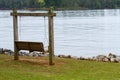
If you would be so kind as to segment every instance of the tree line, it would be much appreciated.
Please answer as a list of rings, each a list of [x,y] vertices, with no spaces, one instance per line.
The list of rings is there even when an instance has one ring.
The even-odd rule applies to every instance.
[[[104,8],[109,9],[111,9],[120,8],[120,0],[0,0],[0,9],[11,9],[15,8],[19,9],[30,8],[45,8],[54,7],[55,9],[59,9],[57,8],[62,9],[106,9]]]

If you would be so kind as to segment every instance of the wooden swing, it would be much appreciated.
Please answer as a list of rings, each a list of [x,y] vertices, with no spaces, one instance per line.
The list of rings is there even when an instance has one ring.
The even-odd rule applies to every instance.
[[[15,45],[18,51],[19,50],[29,50],[31,52],[35,51],[39,51],[44,53],[45,52],[44,47],[42,42],[35,42],[21,41],[15,41]]]
[[[49,29],[49,49],[48,47],[49,55],[49,64],[51,65],[55,64],[53,63],[54,49],[54,37],[53,22],[53,17],[56,16],[56,13],[53,13],[52,9],[49,9],[48,13],[17,13],[17,9],[16,11],[14,8],[13,13],[11,13],[11,16],[13,16],[13,24],[14,38],[14,52],[15,52],[14,56],[14,60],[18,60],[19,58],[18,54],[19,50],[29,50],[30,52],[34,51],[38,51],[42,52],[46,51],[44,50],[44,46],[42,42],[33,42],[23,41],[19,41],[18,36],[18,24],[17,17],[20,16],[47,16],[48,17]]]

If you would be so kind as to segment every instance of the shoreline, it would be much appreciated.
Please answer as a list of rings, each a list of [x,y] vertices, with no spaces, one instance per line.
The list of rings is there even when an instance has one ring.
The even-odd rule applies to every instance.
[[[87,57],[87,58],[80,56],[80,57],[68,55],[58,54],[60,55],[55,55],[55,57],[62,58],[74,59],[79,60],[86,60],[93,61],[106,62],[111,62],[120,63],[120,56],[117,55],[112,53],[110,53],[106,56],[107,55],[99,55],[91,57]],[[24,56],[37,57],[48,57],[49,56],[49,52],[43,54],[42,52],[36,51],[31,52],[23,51],[19,51],[18,55],[19,53],[19,56]],[[0,54],[2,54],[14,56],[14,52],[12,50],[8,49],[6,49],[0,48]]]
[[[56,8],[52,10],[56,11],[60,11],[64,10],[62,11],[67,10],[101,10],[106,9],[110,10],[111,9],[115,9],[113,8],[105,8],[101,9],[103,8],[98,9],[94,9],[82,8]],[[15,8],[15,9],[20,10],[28,10],[32,11],[43,10],[44,11],[45,10],[46,11],[50,9],[48,8],[23,8],[19,9]],[[0,10],[13,10],[14,8],[13,9],[9,8],[0,8]],[[120,9],[120,8],[114,8],[116,9]]]

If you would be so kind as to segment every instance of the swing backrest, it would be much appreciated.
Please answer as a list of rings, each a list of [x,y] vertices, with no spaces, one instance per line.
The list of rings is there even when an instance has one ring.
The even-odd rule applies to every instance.
[[[31,53],[33,51],[37,51],[44,52],[44,46],[42,42],[34,42],[20,41],[15,41],[15,45],[18,51],[19,50],[29,50]]]

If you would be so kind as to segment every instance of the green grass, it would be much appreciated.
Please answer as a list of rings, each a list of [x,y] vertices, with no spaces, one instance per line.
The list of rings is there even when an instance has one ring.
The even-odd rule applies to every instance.
[[[55,58],[55,65],[53,66],[49,66],[48,63],[48,58],[44,57],[35,58],[31,57],[20,57],[20,60],[18,61],[14,61],[12,56],[0,55],[0,80],[120,80],[120,63],[100,62],[92,61],[85,61],[69,59],[57,58]]]

